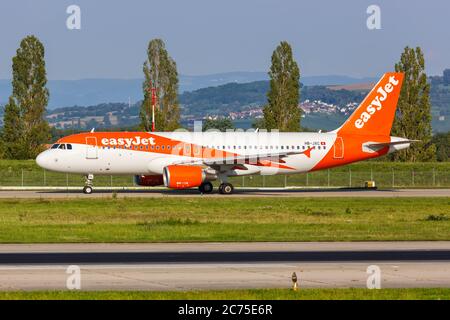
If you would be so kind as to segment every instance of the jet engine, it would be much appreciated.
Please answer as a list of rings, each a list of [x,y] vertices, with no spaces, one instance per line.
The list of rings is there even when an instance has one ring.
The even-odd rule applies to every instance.
[[[163,177],[162,175],[135,175],[135,183],[140,186],[157,186],[162,185],[164,184]]]
[[[200,186],[204,182],[213,180],[217,179],[216,173],[207,171],[209,170],[200,166],[190,165],[170,165],[163,168],[163,173],[164,185],[169,188],[176,189],[180,189],[191,188]]]

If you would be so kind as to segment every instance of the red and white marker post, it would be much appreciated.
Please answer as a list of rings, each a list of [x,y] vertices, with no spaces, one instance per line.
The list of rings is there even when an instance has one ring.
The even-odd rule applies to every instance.
[[[152,124],[151,129],[153,133],[155,130],[155,114],[156,96],[156,88],[152,87],[148,89],[152,90],[151,91],[151,95],[152,107],[151,112],[152,110]]]

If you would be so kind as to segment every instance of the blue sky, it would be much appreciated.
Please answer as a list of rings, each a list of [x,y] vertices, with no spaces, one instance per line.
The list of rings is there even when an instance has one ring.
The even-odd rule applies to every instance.
[[[354,0],[330,1],[268,0],[175,0],[153,1],[136,0],[120,1],[92,0],[17,0],[0,2],[0,78],[10,78],[12,57],[21,39],[28,34],[35,34],[42,40],[46,48],[46,60],[49,79],[114,78],[142,78],[142,64],[145,58],[148,41],[156,37],[163,38],[172,57],[176,60],[179,72],[183,74],[196,75],[235,71],[266,71],[269,67],[271,53],[280,40],[287,40],[292,44],[296,58],[300,65],[302,74],[307,76],[335,74],[354,76],[376,76],[391,69],[405,46],[421,46],[425,51],[428,74],[440,74],[444,68],[450,67],[450,44],[448,40],[450,28],[450,2],[441,0],[419,1],[396,0],[378,1]],[[66,25],[66,7],[76,3],[81,9],[81,30],[67,30]],[[381,7],[381,30],[369,30],[366,26],[367,8],[372,3]]]

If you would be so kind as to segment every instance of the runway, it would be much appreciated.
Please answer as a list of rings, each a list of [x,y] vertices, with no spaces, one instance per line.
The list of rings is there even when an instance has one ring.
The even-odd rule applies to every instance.
[[[376,265],[380,268],[382,287],[450,287],[450,242],[340,242],[338,243],[185,243],[163,244],[70,244],[0,245],[0,290],[65,290],[69,275],[66,271],[69,265],[78,265],[81,271],[81,286],[83,290],[179,290],[257,288],[288,288],[291,284],[291,274],[296,271],[302,288],[366,287],[368,265]]]
[[[341,197],[387,197],[391,198],[400,197],[450,197],[450,189],[399,189],[371,190],[356,188],[324,189],[266,188],[256,189],[236,189],[234,194],[225,196],[226,197],[242,198],[261,197]],[[67,198],[81,198],[85,199],[96,198],[109,198],[113,195],[113,190],[105,188],[94,189],[94,193],[87,195],[83,194],[81,189],[66,189],[62,188],[55,190],[37,188],[34,190],[20,188],[0,191],[0,198],[21,198],[26,199],[41,198],[56,199]],[[134,197],[141,198],[166,197],[225,197],[223,195],[216,193],[200,195],[196,189],[188,190],[180,190],[156,189],[150,189],[125,190],[119,189],[115,190],[118,198],[130,198]]]

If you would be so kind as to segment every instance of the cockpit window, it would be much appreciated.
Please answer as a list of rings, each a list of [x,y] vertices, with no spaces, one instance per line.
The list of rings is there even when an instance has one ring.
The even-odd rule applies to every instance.
[[[70,144],[53,144],[51,147],[51,149],[63,149],[72,150],[72,145]]]

